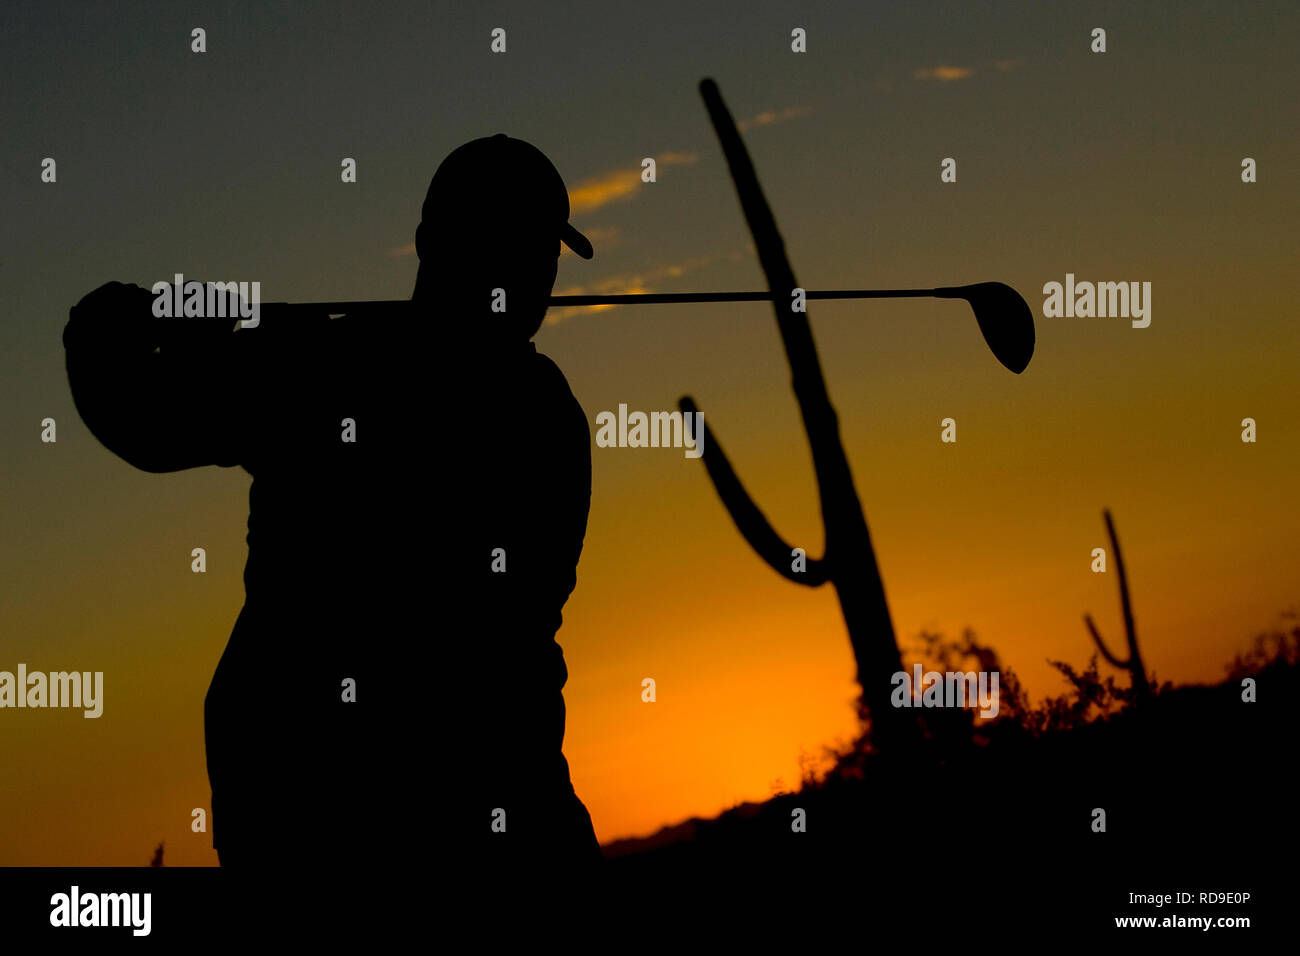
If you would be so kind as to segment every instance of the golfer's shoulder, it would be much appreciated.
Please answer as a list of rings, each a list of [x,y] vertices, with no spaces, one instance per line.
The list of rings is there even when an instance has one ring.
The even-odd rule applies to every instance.
[[[547,355],[534,350],[529,355],[527,359],[530,369],[530,376],[533,394],[549,411],[567,418],[581,421],[583,430],[587,430],[586,415],[559,366]]]

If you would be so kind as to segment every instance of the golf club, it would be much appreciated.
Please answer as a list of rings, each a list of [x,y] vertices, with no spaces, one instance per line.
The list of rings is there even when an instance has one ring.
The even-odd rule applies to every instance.
[[[1016,374],[1027,367],[1034,351],[1035,333],[1032,315],[1025,300],[1010,286],[996,281],[963,286],[922,289],[867,290],[807,290],[804,297],[809,300],[922,297],[959,298],[968,301],[987,344],[1001,363]],[[764,291],[711,292],[568,295],[550,296],[549,307],[574,307],[578,306],[772,301],[773,293]],[[378,300],[311,303],[262,303],[261,311],[273,316],[298,313],[342,315],[352,312],[400,313],[411,307],[411,300]]]

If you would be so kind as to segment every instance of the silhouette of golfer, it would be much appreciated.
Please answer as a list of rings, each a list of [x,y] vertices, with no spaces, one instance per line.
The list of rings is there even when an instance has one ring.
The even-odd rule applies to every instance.
[[[63,336],[75,404],[91,431],[114,453],[147,472],[168,472],[204,465],[241,466],[252,475],[244,604],[206,696],[205,719],[214,839],[222,865],[360,867],[417,859],[471,867],[517,861],[581,865],[601,859],[589,815],[573,789],[563,753],[565,660],[555,639],[582,547],[590,502],[590,436],[586,418],[558,367],[533,346],[553,286],[561,241],[587,259],[592,245],[568,223],[568,192],[552,163],[532,145],[500,134],[466,143],[444,159],[431,182],[415,239],[420,262],[411,315],[396,319],[361,314],[301,321],[268,317],[256,328],[232,329],[233,321],[153,318],[150,291],[110,282],[75,305]]]

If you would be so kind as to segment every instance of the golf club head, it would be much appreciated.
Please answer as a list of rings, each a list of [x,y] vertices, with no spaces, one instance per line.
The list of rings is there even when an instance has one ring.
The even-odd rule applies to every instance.
[[[1035,332],[1032,314],[1028,305],[1016,290],[1001,282],[985,282],[961,287],[949,287],[936,290],[936,294],[944,297],[965,299],[970,305],[986,342],[997,359],[1012,372],[1019,374],[1027,367],[1033,354],[1035,342]]]

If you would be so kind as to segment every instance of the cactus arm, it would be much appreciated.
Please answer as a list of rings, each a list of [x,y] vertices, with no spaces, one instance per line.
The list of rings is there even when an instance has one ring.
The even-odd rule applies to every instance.
[[[827,574],[824,560],[806,557],[806,571],[798,572],[791,569],[792,547],[780,537],[747,493],[714,435],[708,426],[704,424],[704,446],[703,459],[708,473],[719,496],[740,533],[757,554],[774,570],[790,581],[812,587],[826,583]],[[691,397],[683,397],[678,403],[683,413],[690,414],[698,411]]]
[[[1084,614],[1084,621],[1093,639],[1104,658],[1112,665],[1121,669],[1127,668],[1128,663],[1117,659],[1107,648],[1101,636],[1096,628],[1090,615]]]

